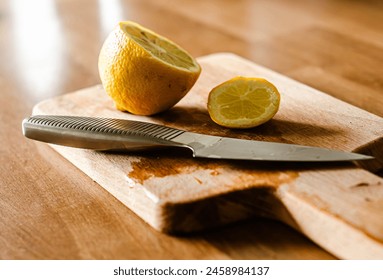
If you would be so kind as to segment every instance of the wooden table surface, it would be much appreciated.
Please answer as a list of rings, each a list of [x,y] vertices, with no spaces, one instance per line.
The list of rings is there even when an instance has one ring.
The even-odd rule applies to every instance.
[[[98,54],[104,39],[119,20],[133,20],[175,41],[196,57],[217,52],[232,52],[382,117],[383,116],[383,1],[309,1],[299,0],[285,1],[217,0],[213,1],[193,0],[170,1],[140,0],[55,0],[0,0],[0,80],[1,96],[0,173],[0,259],[330,259],[334,257],[297,232],[278,222],[257,218],[216,229],[182,236],[171,236],[156,232],[111,195],[46,145],[25,139],[21,132],[21,120],[31,114],[32,107],[39,101],[100,83],[97,66]]]

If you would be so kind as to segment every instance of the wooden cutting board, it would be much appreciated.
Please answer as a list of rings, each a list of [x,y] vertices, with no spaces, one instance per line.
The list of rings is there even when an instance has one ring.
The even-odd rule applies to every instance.
[[[111,117],[153,122],[195,132],[223,136],[308,145],[373,154],[377,159],[358,166],[351,163],[328,164],[280,163],[220,160],[193,159],[188,151],[171,150],[129,154],[105,153],[53,145],[51,146],[157,230],[170,233],[189,232],[225,224],[257,215],[280,220],[306,235],[322,247],[340,258],[355,259],[383,259],[383,179],[371,173],[383,167],[383,119],[352,106],[272,71],[232,54],[223,53],[206,56],[199,59],[203,71],[195,86],[182,101],[169,111],[153,117],[143,117],[117,111],[100,85],[81,90],[42,102],[35,106],[33,114],[58,114]],[[274,119],[259,127],[248,130],[233,130],[222,128],[211,121],[206,109],[206,101],[210,89],[220,83],[237,75],[263,77],[274,83],[281,93],[281,107]]]

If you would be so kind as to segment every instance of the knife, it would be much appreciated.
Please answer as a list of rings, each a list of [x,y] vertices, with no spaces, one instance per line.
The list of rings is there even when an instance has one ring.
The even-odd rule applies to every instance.
[[[181,130],[161,125],[145,122],[120,119],[73,116],[43,115],[36,115],[23,120],[22,125],[23,134],[28,138],[49,143],[73,147],[104,151],[135,151],[152,148],[167,147],[179,147],[191,149],[194,157],[221,159],[276,161],[297,161],[312,162],[335,161],[349,161],[373,159],[373,157],[355,153],[331,150],[323,148],[289,144],[239,139],[200,134]]]

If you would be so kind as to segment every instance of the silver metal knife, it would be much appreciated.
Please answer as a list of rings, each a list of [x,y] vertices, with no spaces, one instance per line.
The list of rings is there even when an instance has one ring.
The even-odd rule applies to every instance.
[[[73,147],[105,151],[117,151],[126,150],[134,151],[151,148],[167,147],[181,147],[191,149],[194,157],[221,159],[276,161],[304,161],[309,162],[332,161],[348,161],[373,159],[373,157],[359,154],[332,150],[316,147],[259,141],[247,140],[207,135],[185,131],[161,125],[144,122],[119,119],[71,116],[41,115],[36,115],[23,120],[22,125],[23,134],[28,138],[49,143]]]

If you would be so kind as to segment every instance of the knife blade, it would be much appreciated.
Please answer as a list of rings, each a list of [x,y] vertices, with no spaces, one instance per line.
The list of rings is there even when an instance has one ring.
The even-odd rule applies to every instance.
[[[315,162],[340,161],[351,161],[373,159],[371,156],[316,147],[272,142],[249,140],[208,135],[190,132],[152,123],[120,119],[74,116],[44,115],[36,115],[22,120],[22,130],[25,137],[35,140],[49,143],[73,147],[103,151],[135,151],[152,148],[167,147],[178,147],[191,149],[194,157],[221,159],[275,161],[292,161]]]

